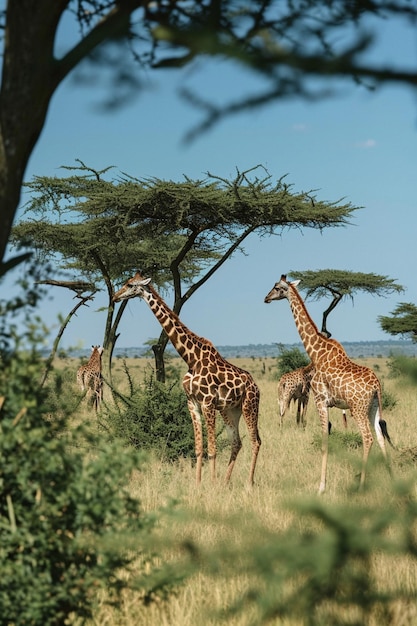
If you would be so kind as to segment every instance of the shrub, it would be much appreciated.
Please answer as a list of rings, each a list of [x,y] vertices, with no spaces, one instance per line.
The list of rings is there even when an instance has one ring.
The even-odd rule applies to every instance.
[[[390,370],[390,374],[392,378],[396,378],[404,375],[408,378],[411,383],[416,384],[417,382],[417,359],[414,357],[409,357],[402,355],[391,355],[388,361],[388,365]]]
[[[162,383],[157,381],[153,373],[145,375],[143,383],[136,388],[126,370],[130,383],[130,397],[125,397],[118,393],[116,407],[106,406],[106,426],[114,436],[120,437],[136,449],[156,451],[163,460],[174,461],[181,457],[190,457],[194,455],[194,440],[192,424],[188,409],[186,396],[178,380]]]
[[[277,358],[277,377],[280,378],[284,374],[309,364],[310,360],[306,354],[296,347],[287,350],[281,343],[278,345],[279,355]]]
[[[59,383],[51,390],[39,386],[44,363],[36,350],[40,338],[33,326],[24,337],[16,335],[12,326],[0,350],[0,566],[2,574],[0,581],[0,623],[51,626],[66,624],[69,617],[83,623],[92,616],[98,592],[102,587],[111,601],[118,607],[121,591],[132,583],[125,574],[135,564],[135,586],[141,588],[141,597],[144,602],[168,591],[174,579],[159,574],[151,553],[149,530],[153,523],[141,511],[139,501],[128,494],[130,473],[140,466],[140,457],[134,449],[126,450],[116,441],[112,443],[96,438],[80,429],[68,429],[68,413],[65,400],[54,413],[47,413],[51,408],[58,407]]]
[[[145,373],[143,381],[140,385],[136,385],[130,375],[129,371],[125,364],[125,370],[129,385],[129,396],[125,396],[113,390],[113,394],[116,401],[114,406],[106,406],[105,414],[100,419],[100,424],[115,437],[119,437],[136,449],[154,451],[162,461],[174,462],[181,458],[195,458],[195,448],[194,433],[186,396],[179,378],[179,371],[171,372],[175,377],[164,383],[157,381],[153,372]],[[228,438],[219,438],[224,429],[223,421],[219,419],[217,434],[217,449],[221,450],[228,445]],[[203,434],[205,437],[205,425],[203,420]]]

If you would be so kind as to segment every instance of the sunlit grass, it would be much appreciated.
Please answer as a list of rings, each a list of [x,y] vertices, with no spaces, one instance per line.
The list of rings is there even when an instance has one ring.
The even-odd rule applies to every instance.
[[[229,455],[228,445],[219,452],[217,462],[217,482],[211,483],[208,466],[203,466],[202,486],[196,487],[194,466],[190,460],[167,464],[150,455],[147,464],[131,478],[130,491],[140,499],[144,511],[151,512],[168,507],[174,502],[173,513],[162,517],[157,532],[161,537],[168,536],[172,546],[166,548],[164,559],[178,559],[178,545],[187,542],[197,545],[202,551],[219,550],[221,545],[239,547],[243,555],[267,533],[279,533],[292,529],[302,531],[310,530],[312,522],[296,512],[293,505],[316,497],[320,474],[321,453],[317,443],[320,439],[320,427],[312,398],[308,407],[306,429],[298,428],[295,422],[295,407],[285,416],[283,427],[278,426],[277,382],[273,377],[274,359],[233,359],[234,362],[252,373],[261,390],[259,427],[262,443],[255,475],[255,486],[251,489],[247,484],[251,452],[243,419],[240,428],[243,444],[229,486],[223,482]],[[94,623],[102,625],[192,626],[199,624],[214,626],[220,623],[232,626],[247,626],[258,621],[254,606],[242,613],[220,617],[221,613],[246,591],[252,574],[245,575],[239,566],[237,575],[217,576],[202,567],[167,600],[144,607],[133,590],[124,595],[121,612],[117,612],[106,604],[104,597],[100,599]],[[378,446],[374,444],[371,452],[366,490],[360,494],[356,491],[362,451],[354,445],[357,440],[357,429],[349,413],[347,432],[342,424],[341,411],[332,408],[330,418],[334,427],[329,442],[328,483],[325,502],[343,506],[364,503],[372,508],[395,506],[390,480]],[[398,405],[385,415],[391,437],[400,450],[391,452],[395,481],[408,480],[415,470],[415,458],[411,451],[417,448],[417,434],[414,423],[415,406],[417,401],[416,389],[389,377],[385,359],[376,358],[358,361],[375,369],[386,390],[395,396]],[[417,593],[417,567],[411,559],[382,555],[374,559],[375,575],[383,588],[403,585]],[[391,613],[393,625],[417,623],[417,607],[394,602]],[[142,359],[127,361],[132,376],[140,378],[146,368],[151,367],[152,361]],[[122,387],[124,378],[121,363],[117,361],[114,378]],[[283,619],[271,623],[296,625],[297,621]],[[353,609],[351,614],[352,624],[355,617]],[[111,401],[107,390],[104,397]],[[183,368],[179,360],[176,365]]]

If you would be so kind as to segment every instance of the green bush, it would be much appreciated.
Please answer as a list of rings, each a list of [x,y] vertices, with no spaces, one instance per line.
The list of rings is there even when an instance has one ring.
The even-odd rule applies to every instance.
[[[113,435],[120,437],[135,448],[143,450],[154,450],[164,461],[174,461],[181,457],[193,457],[195,452],[193,428],[185,394],[178,380],[162,383],[157,381],[153,373],[145,375],[143,383],[138,386],[134,385],[127,370],[130,382],[130,396],[126,397],[118,394],[116,408],[107,406],[105,416],[107,429],[111,431]]]
[[[179,578],[163,575],[164,567],[155,568],[149,531],[154,522],[142,513],[139,501],[128,494],[129,481],[132,471],[141,467],[138,451],[92,435],[81,428],[70,430],[68,422],[69,405],[62,390],[62,378],[50,376],[54,389],[39,386],[45,364],[36,350],[40,338],[33,325],[24,336],[17,336],[11,325],[0,350],[0,569],[0,625],[62,626],[71,617],[81,623],[92,617],[99,589],[105,589],[107,598],[118,606],[122,589],[132,584],[139,590],[138,599],[147,602],[158,595],[167,593]],[[129,582],[125,574],[134,565],[135,578]]]
[[[390,374],[392,378],[396,378],[402,376],[406,376],[412,384],[417,384],[417,359],[414,357],[408,357],[404,355],[391,355],[388,361],[388,365],[390,370]]]
[[[117,437],[121,438],[130,445],[137,449],[156,452],[162,461],[173,462],[181,458],[195,458],[195,447],[194,434],[191,417],[188,408],[186,396],[179,378],[179,372],[174,372],[175,377],[164,383],[157,381],[153,372],[145,374],[142,384],[136,385],[132,379],[126,365],[125,371],[129,384],[129,397],[113,391],[115,406],[106,405],[105,412],[100,418],[100,423],[106,431]],[[221,438],[224,428],[224,422],[219,417],[217,432],[217,450],[224,449],[229,443],[228,438]],[[203,420],[203,435],[205,436],[205,425]]]
[[[278,345],[279,355],[277,358],[277,378],[281,378],[282,375],[309,364],[310,360],[306,354],[296,347],[287,349],[281,343]]]

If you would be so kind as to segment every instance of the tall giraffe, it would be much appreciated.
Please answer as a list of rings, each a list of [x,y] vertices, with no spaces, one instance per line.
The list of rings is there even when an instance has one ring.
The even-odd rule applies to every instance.
[[[144,278],[138,271],[113,297],[114,302],[137,297],[143,298],[149,306],[179,354],[188,365],[188,370],[183,379],[183,387],[187,396],[189,410],[192,420],[195,442],[196,460],[196,478],[198,485],[201,481],[203,446],[202,417],[207,425],[208,453],[212,480],[215,480],[216,446],[215,423],[217,410],[219,411],[226,425],[231,443],[231,452],[226,475],[226,483],[230,479],[235,462],[242,445],[239,433],[239,421],[242,413],[246,423],[252,447],[252,457],[248,482],[253,485],[256,462],[261,442],[258,430],[259,390],[251,375],[246,371],[226,361],[219,353],[210,341],[198,336],[186,327],[150,284],[151,278]]]
[[[103,346],[92,346],[91,351],[91,355],[88,363],[80,366],[77,371],[77,381],[82,391],[87,391],[87,396],[92,399],[92,403],[96,412],[99,410],[101,401],[103,396],[102,361]]]
[[[292,401],[297,402],[297,409],[296,420],[298,425],[305,426],[305,416],[309,399],[311,378],[312,378],[314,367],[312,363],[308,365],[283,374],[280,379],[278,385],[278,395],[280,419],[280,427],[283,423],[283,417],[286,411],[289,407]]]
[[[379,380],[371,369],[357,364],[349,359],[343,347],[335,339],[329,339],[319,332],[317,327],[311,318],[299,293],[296,288],[299,281],[289,282],[284,274],[264,299],[266,303],[276,300],[288,299],[301,340],[314,366],[314,372],[311,382],[311,387],[321,423],[322,437],[322,463],[319,493],[325,492],[328,452],[328,426],[329,422],[328,407],[349,408],[354,419],[358,425],[363,440],[363,454],[360,484],[362,488],[365,478],[367,461],[373,440],[369,422],[373,422],[378,443],[390,470],[384,437],[390,442],[382,417],[381,388]]]

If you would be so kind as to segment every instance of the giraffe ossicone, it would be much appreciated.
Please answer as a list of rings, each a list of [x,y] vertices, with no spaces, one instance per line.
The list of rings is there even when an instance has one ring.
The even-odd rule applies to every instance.
[[[372,423],[376,434],[377,440],[385,459],[390,473],[391,469],[385,445],[385,439],[391,444],[382,416],[381,385],[376,375],[370,368],[356,364],[347,355],[342,345],[335,340],[327,338],[320,332],[310,316],[303,300],[297,289],[298,281],[289,282],[284,274],[265,297],[265,304],[277,300],[288,299],[301,340],[314,367],[314,371],[311,381],[311,388],[320,419],[322,435],[322,463],[319,493],[324,493],[326,485],[328,446],[329,407],[348,408],[359,428],[363,444],[363,452],[360,484],[361,488],[365,481],[367,460],[373,441],[370,423]]]
[[[248,482],[253,485],[256,462],[261,442],[258,430],[258,419],[260,392],[250,373],[230,363],[224,359],[210,341],[197,335],[185,326],[175,312],[171,310],[151,284],[151,279],[143,277],[138,271],[113,295],[113,301],[117,302],[135,297],[144,299],[159,322],[178,353],[188,365],[188,370],[183,379],[183,387],[186,394],[194,432],[196,459],[196,478],[198,485],[201,481],[203,450],[203,435],[202,422],[204,418],[207,427],[208,453],[212,481],[216,474],[216,435],[215,430],[216,412],[220,413],[226,425],[231,442],[231,453],[226,474],[226,483],[230,479],[235,462],[242,445],[239,433],[239,421],[242,414],[244,418],[252,447],[252,455]]]

